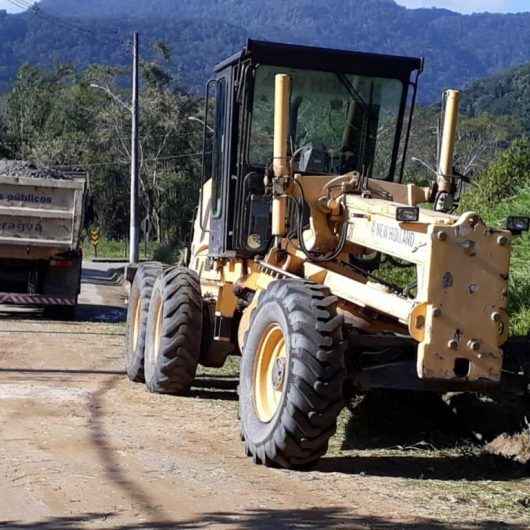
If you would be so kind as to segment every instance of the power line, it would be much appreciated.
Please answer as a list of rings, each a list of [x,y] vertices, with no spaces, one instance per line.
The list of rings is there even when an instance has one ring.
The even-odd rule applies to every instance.
[[[44,12],[37,6],[30,4],[24,2],[24,0],[7,0],[9,2],[17,7],[24,9],[33,14],[49,21],[62,28],[76,31],[80,31],[86,34],[91,33],[87,28],[83,28],[79,26],[69,24],[62,20],[60,20],[56,17],[50,16]]]
[[[40,6],[33,3],[27,0],[7,0],[15,5],[19,7],[27,10],[34,14],[39,15],[48,19],[52,20],[56,23],[68,28],[81,31],[88,33],[92,33],[88,28],[71,23],[66,21],[66,19],[51,15],[42,10]]]
[[[74,163],[70,164],[58,165],[50,166],[55,169],[77,167],[81,168],[98,167],[121,166],[127,166],[131,163],[128,161],[121,162],[108,162],[85,164]],[[201,151],[196,153],[189,153],[181,155],[177,155],[168,157],[164,157],[148,159],[144,159],[142,163],[151,162],[161,162],[181,159],[188,158],[200,157],[204,154]]]
[[[25,0],[7,0],[8,2],[17,7],[26,10],[32,14],[46,21],[64,29],[75,31],[94,38],[94,30],[71,22],[67,22],[65,18],[58,17],[45,12],[41,7]],[[122,46],[122,51],[130,51],[130,44],[124,40],[119,38],[119,32],[115,30],[97,28],[99,33],[106,33],[107,37],[106,38],[118,43]]]

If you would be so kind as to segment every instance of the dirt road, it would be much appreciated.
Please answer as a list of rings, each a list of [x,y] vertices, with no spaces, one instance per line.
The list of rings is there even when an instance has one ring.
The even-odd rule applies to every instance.
[[[283,529],[465,529],[530,528],[530,481],[525,469],[480,455],[477,449],[459,446],[456,437],[433,437],[419,429],[402,437],[394,432],[390,445],[371,407],[365,406],[365,418],[354,418],[346,411],[331,451],[315,471],[304,473],[268,469],[254,465],[243,454],[237,419],[237,362],[220,372],[202,371],[189,398],[149,395],[141,385],[132,385],[122,373],[125,291],[108,279],[108,275],[87,265],[79,315],[75,322],[49,321],[36,311],[0,313],[0,527],[14,529],[190,529],[194,528]],[[372,426],[370,438],[360,439],[355,427],[362,421]],[[411,414],[415,406],[399,413]]]

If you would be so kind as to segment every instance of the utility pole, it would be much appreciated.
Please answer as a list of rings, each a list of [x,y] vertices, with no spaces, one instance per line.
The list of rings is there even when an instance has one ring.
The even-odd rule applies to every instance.
[[[139,139],[138,135],[139,117],[139,93],[138,89],[139,75],[138,71],[139,65],[139,36],[138,32],[134,32],[133,39],[133,60],[132,83],[132,104],[131,108],[132,114],[131,151],[130,207],[129,262],[132,264],[139,262],[139,237],[138,214],[139,165]]]

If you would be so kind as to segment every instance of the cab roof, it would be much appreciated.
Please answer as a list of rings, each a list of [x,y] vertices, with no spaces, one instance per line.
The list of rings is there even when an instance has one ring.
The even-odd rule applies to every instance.
[[[249,39],[246,46],[242,50],[223,61],[216,66],[214,71],[218,72],[243,60],[251,59],[255,64],[265,64],[275,66],[366,75],[376,77],[395,78],[404,81],[408,81],[413,71],[421,72],[423,68],[423,59],[418,58],[341,50],[254,40]]]

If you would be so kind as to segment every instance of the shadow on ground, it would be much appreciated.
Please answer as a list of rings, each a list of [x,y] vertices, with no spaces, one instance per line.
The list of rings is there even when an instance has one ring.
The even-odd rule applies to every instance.
[[[42,308],[33,308],[3,307],[0,311],[0,319],[4,319],[15,322],[18,321],[44,321],[59,322],[66,325],[70,323],[119,323],[125,321],[127,311],[125,307],[82,303],[77,305],[73,314],[67,315],[60,311],[56,311],[52,308],[40,309]],[[49,333],[45,330],[40,333]],[[72,333],[80,333],[76,331]]]
[[[363,456],[324,457],[316,467],[316,471],[324,473],[340,473],[344,474],[402,478],[424,480],[433,480],[452,481],[465,480],[470,482],[487,480],[502,481],[510,481],[529,477],[529,471],[528,467],[504,458],[485,454],[473,454],[461,456],[455,455],[408,455],[404,454],[389,456]]]
[[[163,520],[166,516],[165,512],[158,507],[145,485],[129,478],[127,471],[119,462],[119,455],[110,441],[105,424],[107,413],[106,406],[108,406],[105,400],[106,394],[115,388],[122,377],[115,376],[106,380],[101,384],[96,392],[91,393],[88,401],[89,433],[91,443],[97,453],[107,479],[128,498],[138,511],[153,520]],[[49,527],[59,529],[70,527],[57,525]],[[103,514],[99,516],[106,518],[109,514]],[[39,528],[37,525],[31,528]]]
[[[50,518],[42,521],[28,523],[9,521],[0,521],[0,527],[13,530],[25,529],[40,530],[80,530],[87,528],[87,524],[105,521],[105,528],[112,530],[180,530],[209,528],[213,527],[246,530],[314,530],[342,529],[355,530],[509,530],[525,530],[529,527],[525,524],[506,524],[502,522],[489,520],[477,522],[445,522],[433,519],[419,519],[403,523],[382,517],[353,515],[344,508],[318,508],[294,510],[270,510],[266,509],[248,510],[236,513],[224,512],[203,514],[192,519],[176,521],[152,521],[144,523],[111,525],[114,514],[88,514],[77,517]]]
[[[236,401],[238,398],[237,389],[238,383],[238,379],[234,377],[224,376],[222,374],[219,376],[215,376],[205,375],[196,377],[192,385],[189,395],[191,397],[202,399],[210,399],[228,401]]]
[[[79,304],[72,321],[81,322],[115,323],[124,322],[126,319],[127,311],[125,307],[103,305],[83,304]]]
[[[98,285],[118,285],[122,281],[124,273],[124,266],[103,270],[87,267],[83,267],[82,274],[82,283],[88,283]]]
[[[363,474],[384,477],[397,477],[418,479],[459,480],[465,479],[470,481],[491,480],[506,481],[530,476],[530,467],[509,459],[487,454],[483,450],[484,444],[504,432],[519,432],[525,427],[525,417],[530,417],[526,401],[467,394],[455,394],[442,397],[434,394],[391,391],[374,391],[365,396],[358,397],[351,402],[341,445],[342,455],[334,457],[326,457],[318,464],[317,471],[328,473]]]
[[[518,432],[526,425],[525,418],[530,419],[530,412],[528,400],[516,397],[494,396],[471,394],[449,394],[442,397],[436,394],[399,391],[373,391],[368,394],[355,399],[349,405],[350,414],[345,430],[345,436],[342,446],[344,450],[379,449],[450,449],[489,441],[500,434]]]
[[[71,374],[92,375],[124,375],[127,373],[123,370],[107,370],[85,369],[42,369],[20,368],[0,368],[0,373],[39,374],[47,375],[56,374],[62,374],[67,375]]]
[[[126,308],[121,306],[81,303],[76,306],[74,314],[68,314],[60,308],[55,308],[51,306],[44,308],[40,308],[28,306],[0,306],[0,319],[6,319],[14,321],[21,320],[40,320],[60,321],[65,323],[72,322],[78,322],[119,323],[126,321]],[[84,268],[82,272],[82,283],[86,284],[116,286],[120,284],[122,279],[123,268],[107,270],[101,270]]]

